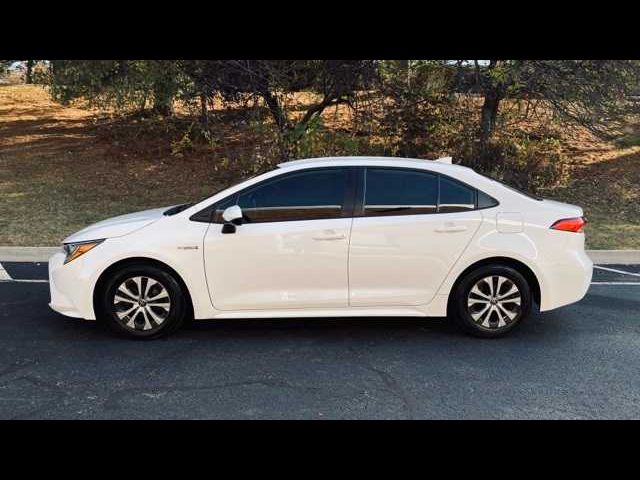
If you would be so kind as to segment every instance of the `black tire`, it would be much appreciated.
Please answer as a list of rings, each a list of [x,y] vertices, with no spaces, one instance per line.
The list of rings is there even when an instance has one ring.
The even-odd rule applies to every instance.
[[[451,316],[455,322],[463,331],[474,336],[486,338],[495,338],[503,336],[512,330],[529,316],[532,306],[530,285],[521,273],[509,266],[496,264],[482,266],[470,272],[457,284],[451,300],[450,309]],[[512,291],[513,286],[519,291],[507,296],[508,291]],[[470,293],[474,287],[478,287],[473,292],[480,290],[480,294]],[[499,291],[497,287],[498,282],[502,282]],[[503,293],[505,300],[498,300]],[[520,301],[517,303],[518,293]],[[510,318],[511,313],[516,316]]]
[[[166,271],[155,266],[144,264],[130,264],[112,274],[103,284],[102,292],[98,292],[97,309],[98,320],[105,324],[118,334],[135,339],[156,339],[170,334],[179,328],[188,316],[189,310],[183,289],[173,275]],[[155,301],[148,300],[140,305],[140,294],[146,298],[145,293],[148,284],[149,298],[158,297]],[[143,293],[137,290],[136,278],[140,278]],[[129,308],[134,309],[132,314],[120,318]],[[125,295],[122,286],[130,292],[135,295]],[[128,301],[137,294],[138,301]],[[125,298],[126,302],[119,302],[120,298]]]

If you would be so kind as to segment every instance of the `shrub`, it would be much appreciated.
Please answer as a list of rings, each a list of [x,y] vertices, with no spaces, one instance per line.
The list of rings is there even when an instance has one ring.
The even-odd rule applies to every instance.
[[[495,160],[493,170],[487,173],[498,178],[515,187],[534,194],[546,188],[552,187],[566,180],[568,173],[568,159],[562,152],[561,143],[558,139],[551,137],[532,138],[527,135],[516,135],[508,137],[502,137],[492,140],[489,145],[489,153]]]
[[[330,156],[347,156],[370,155],[382,154],[382,147],[377,147],[370,142],[370,137],[366,136],[360,136],[341,130],[333,130],[326,128],[321,117],[316,117],[310,124],[306,134],[302,136],[294,153],[296,158],[308,158]]]

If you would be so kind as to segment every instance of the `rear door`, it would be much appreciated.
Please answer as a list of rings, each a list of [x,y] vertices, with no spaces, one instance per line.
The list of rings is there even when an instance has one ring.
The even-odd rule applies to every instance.
[[[469,243],[480,224],[483,215],[476,209],[476,190],[453,179],[423,170],[377,167],[369,167],[361,170],[361,179],[359,217],[354,218],[349,251],[349,266],[350,306],[417,305],[429,303],[452,267]]]

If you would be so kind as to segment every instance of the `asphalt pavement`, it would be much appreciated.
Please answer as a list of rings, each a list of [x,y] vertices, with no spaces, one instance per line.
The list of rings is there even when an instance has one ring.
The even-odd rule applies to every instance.
[[[116,337],[92,322],[66,318],[50,310],[45,263],[2,262],[0,269],[0,419],[174,419],[191,418],[240,419],[441,419],[640,418],[640,265],[608,265],[597,268],[587,297],[577,304],[533,316],[508,337],[493,341],[463,336],[444,319],[370,318],[197,321],[169,338],[148,342],[133,341]]]

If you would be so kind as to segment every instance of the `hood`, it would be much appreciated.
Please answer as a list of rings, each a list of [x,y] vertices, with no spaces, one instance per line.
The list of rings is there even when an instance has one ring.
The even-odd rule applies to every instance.
[[[163,213],[170,207],[159,208],[142,211],[115,217],[98,222],[88,226],[64,239],[63,243],[75,242],[117,237],[126,235],[142,228],[150,224],[163,217]]]

